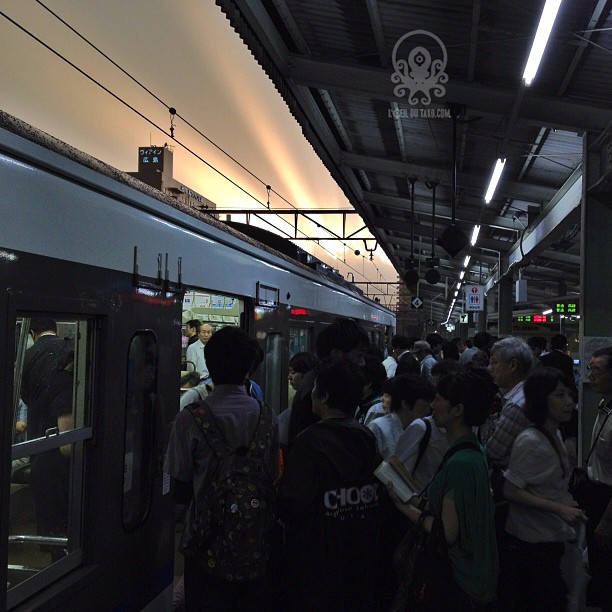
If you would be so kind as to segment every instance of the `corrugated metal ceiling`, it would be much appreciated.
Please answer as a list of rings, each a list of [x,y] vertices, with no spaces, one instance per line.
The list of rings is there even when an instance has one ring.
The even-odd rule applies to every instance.
[[[455,215],[455,223],[469,237],[475,222],[483,225],[478,243],[453,256],[436,244],[441,280],[436,284],[419,283],[420,297],[431,302],[436,320],[445,320],[451,296],[447,291],[458,279],[465,253],[473,255],[466,277],[485,282],[497,272],[498,252],[504,274],[504,259],[521,237],[525,238],[554,196],[582,163],[582,135],[586,129],[598,134],[612,126],[612,2],[608,0],[564,0],[537,78],[528,89],[521,84],[522,73],[545,0],[217,0],[223,10],[284,97],[311,143],[403,277],[411,254],[411,233],[414,220],[415,256],[422,266],[431,255],[432,213],[432,183],[436,183],[436,215],[433,231],[437,241]],[[573,213],[555,229],[551,247],[520,261],[521,274],[529,281],[529,302],[545,304],[558,294],[559,285],[569,293],[579,291],[579,226]],[[396,52],[405,59],[418,44],[424,46],[434,60],[443,53],[428,32],[440,38],[447,52],[445,94],[414,104],[394,93],[392,56],[399,38],[418,29],[427,33],[408,36]],[[495,199],[486,207],[482,200],[497,155],[508,159]],[[456,123],[456,196],[453,200],[453,119],[447,118],[450,107],[459,108]],[[415,217],[410,216],[411,179],[414,183]]]

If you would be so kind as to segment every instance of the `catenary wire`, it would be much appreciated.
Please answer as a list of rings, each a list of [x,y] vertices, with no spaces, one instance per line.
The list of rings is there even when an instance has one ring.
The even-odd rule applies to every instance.
[[[146,86],[133,76],[103,51],[47,6],[40,0],[35,0],[38,4],[93,49],[102,56],[126,76],[150,95],[167,109],[171,107]],[[180,113],[176,112],[176,116],[203,138],[264,186],[294,209],[298,210],[300,209],[275,190],[269,187],[267,183],[255,174],[229,153],[207,136]],[[260,201],[230,179],[207,162],[206,164],[259,203],[263,203]],[[318,243],[320,247],[337,260],[340,261],[338,257],[327,249]],[[329,232],[335,236],[336,235],[321,224],[321,228]],[[375,270],[384,278],[378,267],[374,264]],[[350,246],[343,243],[343,246],[354,251]],[[280,229],[270,223],[265,221],[270,225],[276,229]],[[350,265],[343,261],[343,263],[352,269]],[[286,232],[284,232],[289,239],[290,235]],[[195,156],[202,161],[204,161],[201,157]],[[77,68],[69,62],[72,67]],[[103,87],[108,93],[110,93],[107,89]],[[303,231],[299,230],[304,235]]]
[[[92,82],[155,128],[172,139],[189,153],[224,178],[241,191],[256,201],[259,205],[266,206],[259,199],[223,173],[186,145],[175,138],[164,129],[86,72],[18,23],[0,9],[0,15],[19,29],[69,65],[83,76]],[[288,239],[291,239],[291,235],[276,226],[253,211],[252,214],[278,231],[283,232]],[[337,261],[341,261],[340,258],[323,246],[317,241],[318,246],[330,255]],[[361,276],[366,277],[355,268],[343,261],[344,265],[348,268]],[[375,283],[369,282],[374,287],[384,296],[384,292],[380,287],[376,287]],[[296,207],[279,194],[276,194],[294,208]],[[151,94],[159,101],[166,106],[155,94]],[[110,60],[114,64],[127,75],[124,70]],[[229,157],[233,159],[230,155],[224,152],[221,148],[217,147]],[[382,276],[378,268],[374,263],[374,266],[378,272]],[[351,248],[351,247],[343,243],[344,247]],[[326,227],[321,226],[324,230],[328,231]],[[280,217],[281,221],[289,223]],[[262,180],[253,175],[258,181]],[[146,87],[142,86],[145,90],[149,91]],[[302,230],[297,230],[305,235]],[[236,162],[242,167],[242,163]],[[251,175],[251,172],[246,169]]]

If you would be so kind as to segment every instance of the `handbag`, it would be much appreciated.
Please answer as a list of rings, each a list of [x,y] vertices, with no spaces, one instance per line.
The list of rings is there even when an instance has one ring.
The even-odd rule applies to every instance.
[[[588,491],[591,484],[586,467],[577,466],[573,470],[569,478],[568,489],[571,494],[582,507],[582,501],[588,497]]]
[[[427,532],[421,528],[422,519],[430,515],[423,511],[415,528],[407,533],[396,552],[394,563],[404,561],[400,584],[390,608],[389,612],[401,612],[431,609],[442,609],[435,601],[439,598],[444,598],[444,594],[452,579],[452,566],[448,555],[442,522],[438,519],[434,519],[431,532]],[[397,555],[401,549],[403,555]]]
[[[439,518],[434,518],[430,532],[425,531],[422,527],[423,520],[432,514],[424,510],[427,500],[424,494],[419,507],[421,512],[417,521],[402,539],[395,552],[393,563],[396,570],[400,572],[400,583],[389,612],[399,612],[427,610],[442,610],[447,608],[449,588],[453,583],[451,562],[448,553],[443,524]],[[476,445],[468,441],[456,446],[445,455],[436,473],[436,476],[449,458],[456,452],[465,448],[478,449]],[[423,493],[429,488],[429,482]]]

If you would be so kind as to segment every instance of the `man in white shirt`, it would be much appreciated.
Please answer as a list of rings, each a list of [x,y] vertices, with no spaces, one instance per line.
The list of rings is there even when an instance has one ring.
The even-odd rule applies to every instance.
[[[382,363],[387,373],[387,378],[392,378],[395,374],[399,357],[408,351],[410,345],[409,340],[406,336],[398,335],[393,335],[391,342],[392,349],[390,354],[384,359]]]
[[[401,433],[396,445],[395,454],[411,474],[419,492],[428,485],[434,476],[449,445],[446,430],[437,426],[432,416],[416,419]]]
[[[198,333],[198,341],[187,348],[186,358],[187,362],[187,369],[190,371],[195,371],[199,373],[203,381],[207,382],[209,378],[209,374],[205,358],[204,349],[206,344],[211,338],[213,333],[213,329],[211,325],[207,323],[202,324]]]
[[[409,424],[416,419],[424,417],[430,413],[430,405],[435,395],[435,391],[432,385],[420,376],[407,374],[395,378],[391,387],[391,401],[389,413],[370,422],[367,427],[375,434],[379,454],[385,459],[391,455],[395,454],[395,448],[400,435]]]
[[[427,341],[419,340],[414,343],[413,347],[410,351],[418,360],[420,364],[420,370],[421,376],[425,377],[427,380],[431,380],[431,370],[438,360],[433,356],[431,346]]]

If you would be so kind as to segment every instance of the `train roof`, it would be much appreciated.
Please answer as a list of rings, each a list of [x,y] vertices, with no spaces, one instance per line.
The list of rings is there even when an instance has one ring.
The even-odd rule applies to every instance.
[[[328,286],[333,285],[344,293],[350,292],[358,302],[370,304],[372,308],[387,313],[384,320],[391,321],[394,317],[393,313],[382,305],[364,297],[361,291],[346,281],[341,282],[313,266],[307,265],[245,234],[217,219],[208,213],[201,212],[172,197],[168,196],[124,172],[75,148],[11,115],[0,110],[0,128],[57,154],[127,187],[156,200],[169,208],[162,207],[163,214],[169,213],[171,218],[187,215],[193,219],[194,224],[202,223],[211,228],[213,232],[222,231],[234,245],[238,241],[247,245],[252,252],[261,251],[281,260],[290,267],[301,271],[301,275],[312,279]],[[12,151],[16,156],[27,155],[22,151]],[[177,210],[177,215],[172,215],[172,209]]]

